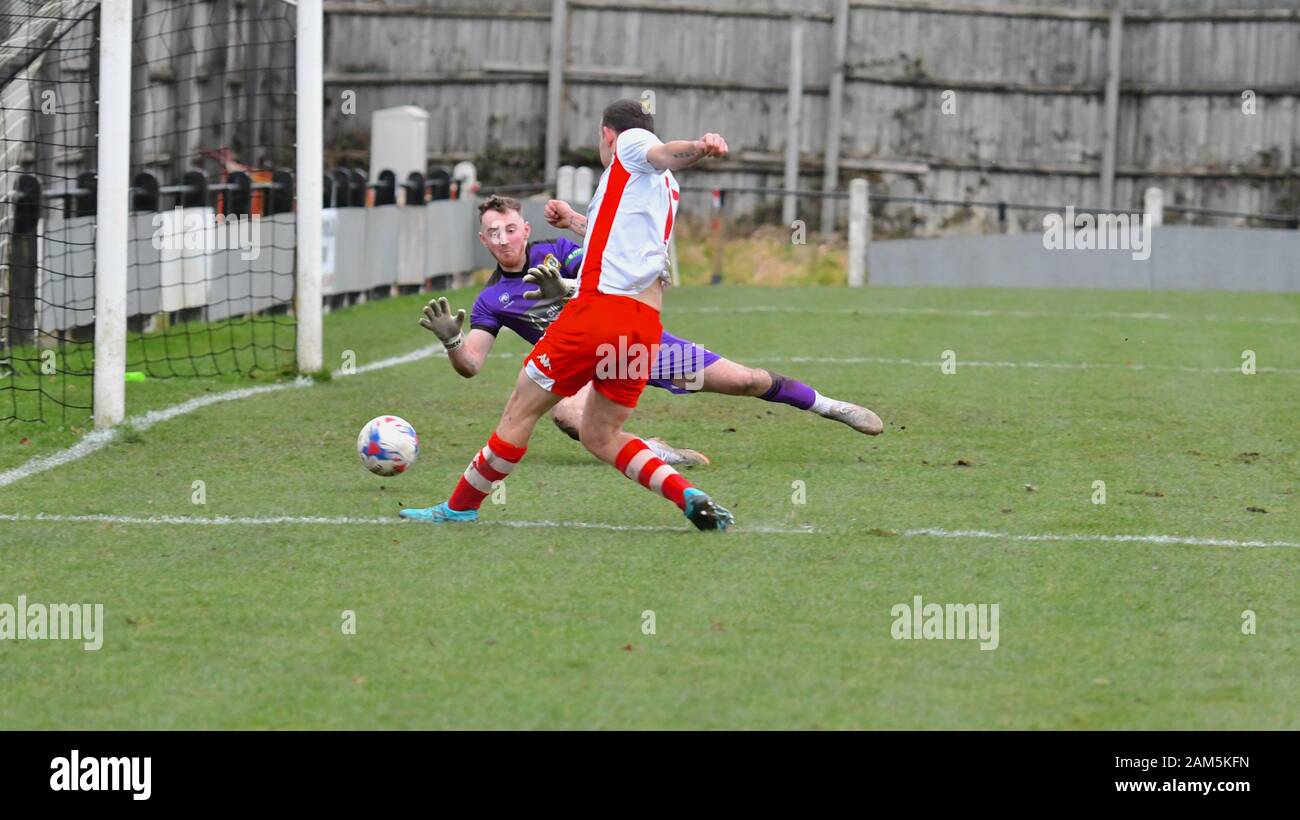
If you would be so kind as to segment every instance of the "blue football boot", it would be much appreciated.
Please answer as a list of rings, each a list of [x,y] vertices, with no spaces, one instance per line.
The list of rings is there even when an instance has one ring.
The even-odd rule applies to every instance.
[[[403,508],[398,512],[402,519],[430,523],[461,522],[473,522],[477,520],[477,510],[456,511],[450,508],[445,501],[429,508]]]
[[[732,513],[712,500],[706,493],[696,488],[689,488],[684,491],[685,508],[683,514],[699,529],[705,531],[725,531],[727,527],[734,523],[734,517]]]

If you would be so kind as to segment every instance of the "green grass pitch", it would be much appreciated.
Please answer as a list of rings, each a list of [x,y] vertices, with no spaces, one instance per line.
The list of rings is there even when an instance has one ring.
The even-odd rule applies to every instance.
[[[99,652],[72,641],[0,641],[0,725],[9,728],[570,728],[1300,728],[1300,300],[1297,296],[1056,291],[698,288],[669,291],[664,325],[739,361],[777,370],[879,411],[887,430],[876,439],[781,405],[710,395],[676,397],[648,388],[629,429],[705,451],[715,463],[686,475],[735,511],[739,526],[723,536],[695,532],[673,507],[597,461],[545,421],[500,504],[486,503],[478,525],[271,522],[216,525],[137,523],[155,516],[393,518],[399,507],[440,501],[496,423],[526,347],[505,330],[484,373],[467,382],[439,357],[209,407],[121,437],[93,455],[0,488],[0,602],[102,602],[107,624]],[[326,317],[327,364],[337,370],[349,350],[361,366],[432,343],[416,323],[421,296],[377,302]],[[918,594],[927,602],[999,605],[999,647],[988,652],[972,640],[894,640],[892,608]],[[420,431],[422,452],[411,473],[383,480],[361,469],[353,445],[362,423],[380,413],[402,414]],[[127,384],[130,414],[280,377],[264,372],[257,377],[158,380]],[[0,426],[0,472],[74,444],[82,433],[50,425]],[[1284,544],[1236,546],[1088,539],[1125,534]],[[37,514],[126,516],[136,522],[13,520]],[[1258,373],[1240,373],[1244,350],[1254,351]],[[956,372],[941,372],[943,351],[955,353]],[[355,612],[356,634],[343,632],[343,611]],[[206,504],[192,504],[196,481],[204,481]],[[468,309],[473,292],[459,291],[451,301]],[[1105,481],[1105,504],[1094,503],[1096,481]]]

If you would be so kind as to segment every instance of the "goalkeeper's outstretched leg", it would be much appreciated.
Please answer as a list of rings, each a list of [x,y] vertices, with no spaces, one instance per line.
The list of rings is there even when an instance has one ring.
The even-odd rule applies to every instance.
[[[704,369],[700,391],[730,395],[755,397],[766,401],[784,404],[840,422],[863,434],[877,436],[883,431],[883,422],[875,412],[863,406],[825,396],[803,382],[762,368],[753,368],[720,357]]]
[[[701,392],[758,398],[765,401],[784,404],[840,422],[860,433],[874,436],[883,432],[883,422],[875,412],[861,405],[828,397],[802,382],[767,369],[750,367],[705,351],[704,368],[697,375],[655,379],[650,382],[678,394]],[[591,388],[590,383],[577,394],[558,403],[553,414],[556,425],[573,439],[578,440],[584,411]],[[671,446],[661,439],[653,438],[644,440],[657,457],[674,466],[708,465],[709,458],[694,450]],[[676,340],[697,350],[703,350],[683,340]],[[670,366],[679,371],[680,366],[664,364],[665,370]]]

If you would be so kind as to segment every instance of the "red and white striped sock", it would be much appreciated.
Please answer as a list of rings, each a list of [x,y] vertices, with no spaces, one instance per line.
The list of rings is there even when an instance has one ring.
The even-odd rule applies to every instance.
[[[477,510],[492,489],[492,484],[507,477],[526,453],[527,448],[515,446],[502,439],[494,432],[486,445],[474,458],[465,471],[448,501],[448,506],[455,511]]]
[[[655,456],[644,440],[634,437],[618,452],[615,465],[621,472],[653,492],[659,493],[682,509],[685,507],[684,490],[693,486],[675,470],[661,459]]]

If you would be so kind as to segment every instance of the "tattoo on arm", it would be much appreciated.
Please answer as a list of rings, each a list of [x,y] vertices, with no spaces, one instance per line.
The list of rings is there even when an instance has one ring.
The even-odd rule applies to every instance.
[[[690,159],[699,156],[701,152],[698,148],[692,148],[687,150],[677,152],[673,154],[673,158],[684,159]]]
[[[580,236],[584,236],[587,228],[587,217],[583,215],[575,214],[571,217],[569,227],[571,231]]]

